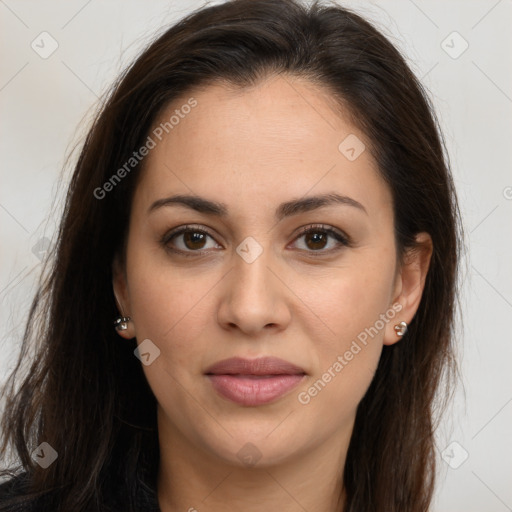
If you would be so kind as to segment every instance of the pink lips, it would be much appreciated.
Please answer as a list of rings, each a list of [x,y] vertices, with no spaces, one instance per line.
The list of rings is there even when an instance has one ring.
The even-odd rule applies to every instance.
[[[275,400],[294,388],[303,380],[305,373],[303,369],[284,360],[272,357],[264,357],[251,360],[237,357],[221,361],[208,368],[205,373],[211,382],[215,390],[222,396],[241,405],[248,406],[256,406],[265,404]]]

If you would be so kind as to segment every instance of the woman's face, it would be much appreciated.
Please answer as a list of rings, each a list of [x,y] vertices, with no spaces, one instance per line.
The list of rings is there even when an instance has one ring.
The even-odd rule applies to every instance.
[[[136,336],[144,363],[143,370],[159,404],[159,428],[183,445],[200,448],[202,453],[232,464],[275,464],[320,447],[343,446],[350,436],[357,407],[372,380],[383,346],[399,340],[393,326],[403,320],[410,321],[414,313],[403,296],[403,271],[397,267],[391,192],[377,171],[364,134],[330,108],[326,95],[308,82],[290,77],[274,77],[250,89],[230,90],[218,84],[187,95],[168,108],[149,134],[156,146],[149,150],[133,201],[124,269],[115,266],[114,287],[124,313],[133,318],[125,337]],[[291,365],[229,365],[210,371],[213,364],[232,358],[252,360],[264,357],[280,358]],[[172,233],[188,225],[186,233]],[[311,226],[311,233],[300,233]]]

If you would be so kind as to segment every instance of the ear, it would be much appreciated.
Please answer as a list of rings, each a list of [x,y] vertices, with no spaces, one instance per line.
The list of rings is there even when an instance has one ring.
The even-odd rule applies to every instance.
[[[113,286],[113,291],[120,316],[130,317],[130,307],[128,290],[125,267],[121,262],[119,255],[115,255],[112,265],[112,274],[113,278],[112,282]],[[122,331],[116,331],[120,336],[126,339],[132,339],[135,335],[133,319],[127,323],[127,329]]]
[[[401,308],[393,320],[386,325],[383,344],[388,345],[392,345],[401,339],[393,327],[403,321],[409,324],[415,316],[421,300],[433,250],[433,244],[430,236],[427,232],[423,232],[416,235],[416,246],[408,250],[404,256],[404,260],[402,265],[399,269],[396,276],[393,296],[394,296],[393,304],[397,305],[400,304]],[[393,309],[397,311],[396,305]]]

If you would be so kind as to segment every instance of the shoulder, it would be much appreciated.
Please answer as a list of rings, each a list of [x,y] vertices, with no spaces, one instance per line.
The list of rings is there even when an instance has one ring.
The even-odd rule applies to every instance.
[[[27,488],[29,481],[29,477],[27,473],[22,473],[0,483],[0,512],[36,512],[41,504],[41,500],[36,498],[31,498],[27,493]]]
[[[51,492],[41,496],[30,495],[28,491],[30,480],[30,476],[26,473],[22,473],[0,483],[0,512],[37,512],[53,510],[59,501],[57,494]],[[110,511],[121,511],[131,508],[128,503],[133,496],[129,496],[127,490],[107,479],[103,492],[104,498],[101,502],[101,510]],[[135,509],[146,512],[160,512],[157,496],[155,490],[146,486],[142,486],[135,495],[134,500]],[[95,507],[95,512],[99,510]]]

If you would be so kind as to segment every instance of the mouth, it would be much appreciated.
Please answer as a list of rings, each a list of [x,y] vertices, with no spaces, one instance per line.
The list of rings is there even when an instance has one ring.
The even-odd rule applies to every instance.
[[[242,406],[257,406],[273,402],[282,397],[298,385],[306,376],[305,370],[284,360],[272,357],[264,357],[256,359],[232,358],[221,361],[208,368],[205,373],[216,392],[223,397]]]

